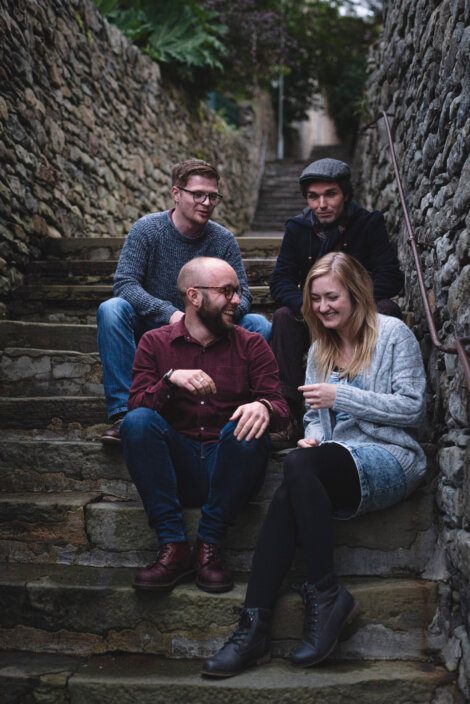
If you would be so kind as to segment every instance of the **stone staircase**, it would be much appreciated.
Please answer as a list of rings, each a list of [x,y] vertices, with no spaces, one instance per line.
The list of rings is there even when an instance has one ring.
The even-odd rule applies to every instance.
[[[293,644],[301,636],[303,612],[299,597],[286,588],[279,600],[273,622],[273,662],[229,680],[209,681],[199,678],[200,658],[214,652],[233,629],[243,597],[256,536],[273,492],[280,480],[284,453],[273,453],[264,487],[231,530],[226,543],[227,562],[237,571],[236,589],[226,594],[208,595],[188,582],[163,595],[136,593],[131,586],[133,570],[155,559],[155,541],[119,451],[93,441],[105,421],[98,357],[96,353],[94,315],[98,303],[108,297],[121,239],[51,240],[41,262],[31,263],[25,286],[16,292],[9,305],[10,319],[0,322],[1,361],[0,512],[0,702],[7,704],[82,704],[177,703],[238,704],[242,702],[349,704],[458,704],[453,678],[439,663],[440,638],[434,627],[439,584],[431,579],[435,534],[432,480],[400,506],[336,525],[336,569],[363,607],[359,618],[345,630],[332,660],[309,670],[295,670],[286,658]],[[281,241],[275,236],[239,238],[257,309],[269,311],[271,304],[266,283]],[[302,577],[302,559],[299,553],[289,579]],[[185,512],[193,535],[199,511]]]
[[[251,229],[255,231],[284,231],[284,225],[287,219],[301,212],[306,204],[299,188],[298,179],[302,170],[306,165],[303,161],[294,159],[284,159],[267,162],[265,168],[260,188],[257,207]]]

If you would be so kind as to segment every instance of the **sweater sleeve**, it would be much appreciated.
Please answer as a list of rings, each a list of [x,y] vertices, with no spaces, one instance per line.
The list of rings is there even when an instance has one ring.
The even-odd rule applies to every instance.
[[[249,289],[246,274],[243,263],[239,246],[234,236],[231,235],[224,259],[230,264],[235,271],[241,288],[240,302],[237,308],[236,315],[236,319],[238,320],[250,311],[251,307],[252,299]]]
[[[178,308],[170,301],[154,297],[143,288],[148,263],[151,259],[151,241],[148,229],[148,219],[144,217],[137,221],[131,229],[122,249],[115,274],[113,292],[115,296],[119,296],[129,302],[141,317],[152,317],[160,324],[168,323],[171,316]]]
[[[314,439],[320,441],[324,440],[324,434],[321,422],[320,414],[317,410],[309,408],[306,412],[303,419],[304,431],[304,437],[307,439]],[[307,367],[306,372],[305,385],[310,385],[316,383],[316,377],[312,351],[310,348],[308,355]]]
[[[278,304],[288,306],[298,317],[302,304],[303,297],[300,285],[300,271],[297,259],[298,255],[298,243],[293,232],[290,231],[288,222],[274,270],[270,279],[270,289],[272,297]]]
[[[357,418],[384,425],[399,427],[417,427],[423,419],[425,408],[425,394],[426,382],[422,358],[418,343],[412,332],[402,325],[399,335],[387,341],[382,368],[379,359],[376,371],[379,384],[381,375],[385,379],[390,379],[388,392],[378,392],[367,389],[360,389],[346,384],[337,386],[336,397],[332,410],[346,412]]]

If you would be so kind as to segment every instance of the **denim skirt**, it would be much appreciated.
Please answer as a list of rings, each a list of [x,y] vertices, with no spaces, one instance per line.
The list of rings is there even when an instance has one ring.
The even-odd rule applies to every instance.
[[[400,502],[406,497],[407,487],[404,470],[396,458],[388,451],[382,447],[374,444],[364,444],[358,445],[335,441],[327,441],[342,445],[349,451],[355,463],[361,488],[361,498],[359,506],[349,509],[342,509],[334,513],[334,518],[346,520],[370,512],[384,509]]]

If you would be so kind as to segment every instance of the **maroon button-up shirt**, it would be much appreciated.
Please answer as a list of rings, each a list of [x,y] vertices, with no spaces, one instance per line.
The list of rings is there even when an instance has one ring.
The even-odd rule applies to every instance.
[[[145,333],[139,343],[133,366],[133,379],[130,393],[129,410],[142,406],[158,411],[174,429],[183,434],[204,442],[216,440],[221,429],[227,422],[238,406],[264,398],[271,403],[273,410],[270,429],[279,431],[288,423],[288,406],[281,393],[277,365],[269,345],[260,335],[249,332],[235,325],[226,337],[220,338],[205,347],[189,335],[183,319],[174,325],[168,325]],[[201,396],[179,388],[169,388],[162,380],[163,375],[170,369],[201,369],[213,379],[218,393]]]

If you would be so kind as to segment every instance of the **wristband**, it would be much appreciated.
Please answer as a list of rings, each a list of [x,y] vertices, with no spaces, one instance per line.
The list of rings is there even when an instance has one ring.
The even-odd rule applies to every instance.
[[[176,386],[176,385],[171,382],[170,378],[173,373],[176,370],[172,369],[171,369],[165,373],[162,378],[162,381],[170,388],[172,388]]]
[[[258,402],[262,404],[267,410],[269,415],[269,419],[271,419],[274,413],[273,408],[270,402],[266,399],[258,399]]]

